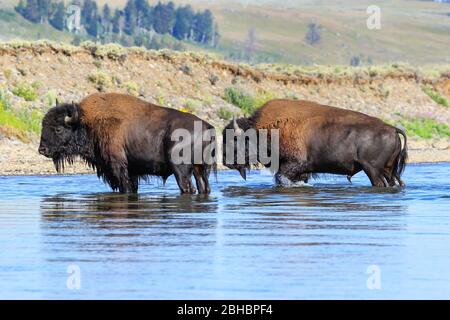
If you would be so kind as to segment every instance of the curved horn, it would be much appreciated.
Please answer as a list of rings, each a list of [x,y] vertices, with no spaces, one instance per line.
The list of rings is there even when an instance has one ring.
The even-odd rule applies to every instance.
[[[233,124],[233,128],[237,134],[239,134],[243,131],[242,130],[237,123],[236,118],[235,114],[234,116],[233,114],[233,121],[232,119]]]
[[[59,101],[57,97],[55,100],[56,106],[60,105],[59,104]]]
[[[73,110],[72,111],[71,116],[67,115],[65,116],[64,120],[67,125],[70,125],[76,123],[78,120],[78,113],[76,105],[72,101],[72,106]]]
[[[65,115],[65,120],[64,118],[65,124],[69,125],[73,123],[72,117],[66,116]]]

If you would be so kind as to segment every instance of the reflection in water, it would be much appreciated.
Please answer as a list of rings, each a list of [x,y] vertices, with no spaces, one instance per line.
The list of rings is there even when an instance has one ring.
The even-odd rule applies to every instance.
[[[130,218],[138,216],[141,214],[164,213],[199,213],[206,212],[210,213],[217,210],[217,200],[208,196],[203,195],[161,196],[129,195],[114,193],[96,193],[81,197],[62,195],[51,196],[42,198],[41,209],[44,217],[66,216],[66,214],[82,214],[103,216],[112,217],[117,216],[122,218],[125,213]]]
[[[223,195],[229,197],[239,197],[248,196],[250,203],[258,206],[267,207],[274,206],[273,197],[279,198],[275,205],[285,207],[316,207],[324,209],[329,208],[334,211],[339,211],[348,212],[361,210],[366,211],[378,211],[384,209],[387,211],[401,211],[405,209],[404,204],[400,201],[404,193],[401,189],[393,188],[386,189],[386,188],[349,187],[335,186],[323,186],[319,188],[312,187],[290,188],[283,188],[277,187],[258,189],[253,189],[238,187],[231,187],[227,188],[223,191]],[[366,202],[367,197],[378,199],[381,202]],[[389,199],[394,200],[389,204]],[[240,202],[238,205],[244,206]]]
[[[404,191],[396,189],[353,188],[331,187],[327,186],[319,188],[310,187],[300,188],[284,188],[274,187],[260,188],[238,187],[225,187],[219,196],[192,195],[166,195],[160,196],[138,195],[125,195],[114,193],[98,193],[81,196],[62,194],[44,197],[41,202],[41,212],[44,219],[58,223],[73,218],[95,220],[100,224],[103,218],[109,222],[112,219],[119,219],[116,223],[133,221],[139,225],[144,220],[150,220],[154,223],[160,220],[164,223],[171,219],[180,220],[175,214],[203,214],[206,220],[211,220],[211,215],[219,213],[219,200],[221,204],[221,213],[240,213],[245,222],[239,228],[255,228],[259,221],[248,215],[261,214],[267,219],[275,215],[281,224],[286,220],[294,220],[298,222],[354,221],[355,217],[351,212],[355,212],[361,217],[376,219],[386,213],[392,216],[400,215],[406,212],[405,203],[401,201]],[[333,213],[342,212],[347,213],[343,216],[323,215],[327,210]],[[192,226],[192,221],[199,223],[198,219],[182,219],[187,225]],[[367,196],[379,200],[367,202]],[[349,228],[355,227],[354,223],[350,224]]]
[[[54,228],[60,231],[66,228],[76,230],[75,235],[80,231],[89,232],[88,228],[103,236],[125,236],[129,237],[140,236],[142,231],[151,228],[155,231],[155,227],[169,227],[173,229],[204,229],[213,228],[216,221],[209,216],[202,217],[203,214],[216,212],[218,207],[217,199],[205,195],[161,196],[163,197],[140,195],[124,195],[116,193],[97,193],[81,197],[64,195],[58,195],[43,198],[41,203],[42,229],[47,232],[54,232]],[[166,231],[151,233],[151,236],[165,234]],[[196,214],[196,216],[186,219],[182,216]],[[131,242],[127,244],[133,247],[134,243]],[[148,245],[154,245],[154,240]]]
[[[245,183],[233,172],[220,172],[218,182],[213,182],[213,193],[208,196],[179,195],[177,185],[172,181],[164,188],[145,184],[140,195],[124,195],[106,192],[106,188],[92,176],[28,177],[4,177],[0,186],[0,224],[6,227],[0,231],[0,242],[7,250],[0,250],[0,283],[9,297],[72,298],[230,298],[279,299],[306,298],[389,298],[450,297],[450,277],[448,247],[450,240],[450,206],[449,165],[408,166],[405,179],[409,183],[406,189],[384,189],[369,188],[364,176],[356,176],[352,186],[343,179],[328,183],[322,181],[300,188],[276,188],[269,176],[253,173]],[[382,291],[377,292],[366,289],[367,269],[371,265],[378,265],[382,271]],[[80,266],[83,291],[66,290],[67,265]],[[433,173],[436,179],[426,179]]]

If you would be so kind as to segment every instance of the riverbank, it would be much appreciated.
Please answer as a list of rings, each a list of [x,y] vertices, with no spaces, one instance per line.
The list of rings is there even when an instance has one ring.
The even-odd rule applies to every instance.
[[[17,139],[10,139],[4,138],[0,140],[0,175],[44,175],[57,174],[54,167],[52,160],[42,156],[37,152],[38,146],[37,142],[25,143]],[[445,162],[450,162],[450,145],[448,141],[444,140],[438,140],[428,142],[411,140],[408,144],[409,152],[409,158],[408,163]],[[84,163],[79,161],[71,165],[67,165],[64,174],[80,174],[95,173]],[[224,169],[220,165],[218,169]]]
[[[47,110],[55,105],[57,99],[62,102],[79,101],[89,94],[97,92],[117,92],[130,94],[159,105],[194,114],[214,125],[219,133],[235,114],[239,117],[247,115],[269,100],[279,98],[308,100],[359,112],[380,118],[388,123],[406,129],[411,162],[433,162],[450,161],[450,65],[409,66],[405,64],[375,65],[356,67],[329,65],[300,66],[275,64],[253,65],[223,61],[218,57],[198,52],[177,52],[166,50],[156,51],[139,48],[125,48],[115,45],[99,45],[87,42],[77,46],[44,41],[34,42],[13,41],[0,44],[0,175],[29,174],[54,174],[53,162],[36,153],[42,118]],[[66,173],[81,173],[92,172],[83,164],[66,167]]]

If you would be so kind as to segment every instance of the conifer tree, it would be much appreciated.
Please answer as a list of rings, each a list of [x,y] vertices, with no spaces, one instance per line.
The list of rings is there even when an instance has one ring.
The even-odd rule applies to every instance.
[[[18,4],[14,7],[15,11],[19,13],[19,14],[23,16],[26,9],[26,5],[24,0],[20,0]]]
[[[124,10],[125,19],[125,23],[124,30],[126,33],[131,35],[134,33],[137,26],[137,10],[136,5],[134,0],[128,0]]]
[[[194,33],[195,41],[205,44],[209,42],[211,40],[213,32],[213,19],[212,12],[209,10],[205,10],[205,11],[197,13],[195,17],[194,28]]]
[[[51,25],[55,28],[60,31],[64,30],[65,24],[65,6],[63,2],[59,2],[56,7],[56,9],[49,21]]]
[[[188,6],[178,8],[176,11],[176,19],[175,24],[173,30],[173,36],[178,39],[183,40],[188,39],[192,28],[193,28],[194,18],[194,12],[191,6],[187,5]]]
[[[27,0],[27,3],[25,7],[23,16],[32,22],[36,23],[40,22],[39,9],[38,5],[37,0]]]
[[[168,4],[163,4],[160,2],[154,7],[152,16],[153,18],[153,27],[157,33],[164,34],[168,33],[172,34],[173,27],[175,23],[175,17],[176,19],[175,11],[175,7],[173,2],[169,2]]]
[[[103,42],[115,40],[126,45],[134,43],[148,47],[174,46],[172,42],[163,37],[154,38],[155,34],[168,34],[180,40],[190,40],[214,46],[218,43],[219,35],[217,26],[214,22],[214,18],[210,10],[196,12],[188,5],[177,8],[172,1],[166,3],[158,2],[155,6],[151,6],[147,0],[128,0],[123,10],[117,9],[113,12],[107,3],[100,10],[95,0],[74,0],[81,4],[81,25],[88,35],[102,40]],[[35,23],[49,23],[58,30],[65,30],[65,1],[59,0],[20,0],[15,10],[26,19]],[[181,47],[181,43],[176,43]]]

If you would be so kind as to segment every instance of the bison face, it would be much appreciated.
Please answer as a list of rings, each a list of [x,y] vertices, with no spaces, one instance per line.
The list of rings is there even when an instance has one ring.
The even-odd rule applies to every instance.
[[[59,171],[61,165],[65,159],[70,161],[76,154],[76,150],[77,146],[76,141],[76,131],[79,123],[78,114],[78,108],[74,103],[68,104],[58,105],[48,111],[43,120],[41,137],[39,149],[39,153],[49,158],[52,158],[58,171]]]
[[[240,174],[246,181],[246,172],[250,169],[249,156],[249,141],[246,135],[249,131],[250,127],[246,118],[236,120],[234,116],[233,119],[225,128],[223,132],[223,149],[222,147],[223,164],[228,168],[237,170]]]

